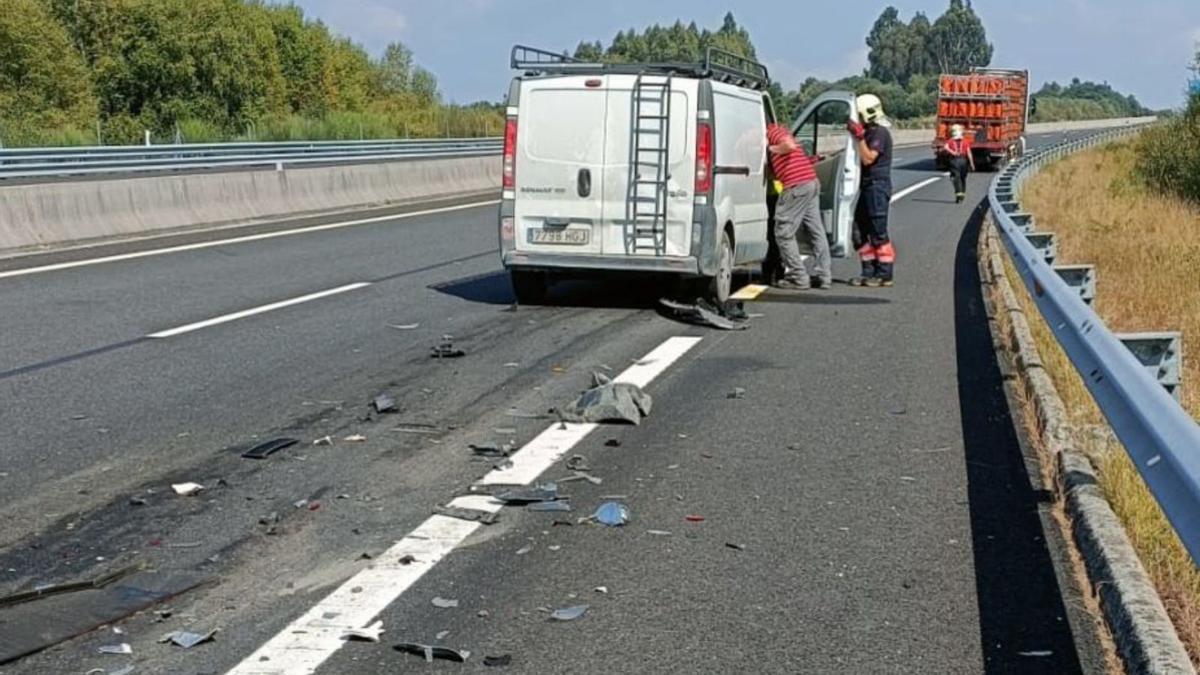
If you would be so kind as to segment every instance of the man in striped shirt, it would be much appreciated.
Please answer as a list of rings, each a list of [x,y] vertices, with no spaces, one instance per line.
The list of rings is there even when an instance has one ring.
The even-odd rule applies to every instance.
[[[829,289],[832,283],[832,275],[829,245],[820,214],[820,184],[814,168],[815,163],[784,126],[772,123],[767,129],[768,151],[775,179],[782,184],[782,191],[776,205],[774,235],[781,259],[786,268],[784,278],[774,284],[776,288],[791,291],[800,291],[812,288]],[[801,254],[798,239],[802,235],[813,254],[815,280],[811,281]]]

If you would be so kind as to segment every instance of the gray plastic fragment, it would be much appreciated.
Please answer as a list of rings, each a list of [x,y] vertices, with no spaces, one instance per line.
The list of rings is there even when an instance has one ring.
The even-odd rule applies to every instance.
[[[589,605],[579,605],[571,607],[559,609],[551,613],[550,619],[557,621],[573,621],[583,616],[588,611]]]
[[[372,404],[376,412],[380,414],[390,413],[399,411],[394,398],[386,394],[381,394],[373,398]]]
[[[614,383],[610,382],[588,390],[567,407],[559,411],[560,419],[567,422],[580,423],[625,423],[637,425],[651,413],[653,398],[635,385],[627,383]]]
[[[484,525],[491,525],[499,521],[499,514],[480,510],[459,507],[443,506],[439,506],[434,509],[434,513],[448,517],[474,522],[478,522]]]
[[[539,502],[554,502],[559,496],[557,484],[551,483],[540,484],[531,488],[524,488],[506,491],[496,496],[497,499],[510,505],[521,505]]]
[[[468,650],[456,650],[444,647],[427,645],[416,643],[400,643],[393,646],[395,650],[402,652],[424,657],[427,662],[431,663],[436,659],[465,663],[471,654]]]
[[[528,505],[527,510],[535,512],[570,512],[572,509],[569,501],[560,500],[558,501],[552,501],[533,503]]]

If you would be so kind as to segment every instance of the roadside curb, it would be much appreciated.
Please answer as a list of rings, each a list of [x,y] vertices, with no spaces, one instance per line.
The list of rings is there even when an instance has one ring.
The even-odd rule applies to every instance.
[[[1055,459],[1057,474],[1055,484],[1069,517],[1074,541],[1082,556],[1093,588],[1098,597],[1107,623],[1128,673],[1158,675],[1196,672],[1158,594],[1150,580],[1123,527],[1098,485],[1095,469],[1090,459],[1075,449],[1072,430],[1061,398],[1043,363],[1024,312],[1010,282],[1000,256],[1001,245],[989,213],[979,243],[979,263],[985,294],[989,286],[996,288],[1000,306],[991,308],[989,320],[998,355],[1013,367],[1034,406],[1042,443]],[[998,314],[1003,313],[1009,327],[1006,335],[1002,335]]]

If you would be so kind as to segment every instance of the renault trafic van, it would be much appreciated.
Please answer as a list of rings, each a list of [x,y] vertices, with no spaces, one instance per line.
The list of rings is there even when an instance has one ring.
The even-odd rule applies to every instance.
[[[712,48],[700,64],[608,64],[580,62],[553,52],[518,46],[513,49],[511,66],[522,73],[512,81],[507,105],[499,247],[519,303],[541,302],[552,278],[606,272],[670,273],[695,286],[694,293],[722,303],[729,298],[734,267],[760,262],[768,255],[768,168],[765,129],[774,120],[766,66]],[[822,205],[834,249],[845,256],[858,179],[858,163],[853,143],[845,137],[843,147],[817,166],[823,180],[828,179]],[[793,127],[815,155],[839,115],[841,136],[846,137],[845,122],[855,115],[852,94],[842,116],[827,104],[838,99],[823,96]]]

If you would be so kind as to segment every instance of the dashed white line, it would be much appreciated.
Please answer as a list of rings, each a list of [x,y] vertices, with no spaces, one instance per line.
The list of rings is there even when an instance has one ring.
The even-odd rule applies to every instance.
[[[153,339],[161,339],[173,337],[217,325],[268,312],[367,287],[372,285],[368,282],[359,282],[298,297],[216,317],[202,321],[152,333],[145,337]]]
[[[925,187],[941,180],[949,174],[943,174],[925,180],[908,187],[893,195],[890,203],[894,203],[919,190]]]
[[[345,630],[367,625],[480,527],[478,523],[435,514],[376,559],[376,564],[360,571],[233,668],[228,675],[304,675],[313,673],[346,643],[341,637]],[[482,485],[529,484],[596,428],[595,424],[561,424],[555,423],[512,456],[513,468],[492,471],[481,481]],[[674,337],[665,342],[614,379],[645,387],[698,344],[702,338]],[[467,495],[454,500],[447,505],[495,513],[503,507],[502,503],[486,495]]]
[[[499,199],[480,202],[425,210],[392,215],[353,220],[232,238],[101,257],[0,272],[0,279],[23,276],[82,267],[222,246],[258,241],[309,233],[313,233],[344,228],[446,213],[499,204]]]

